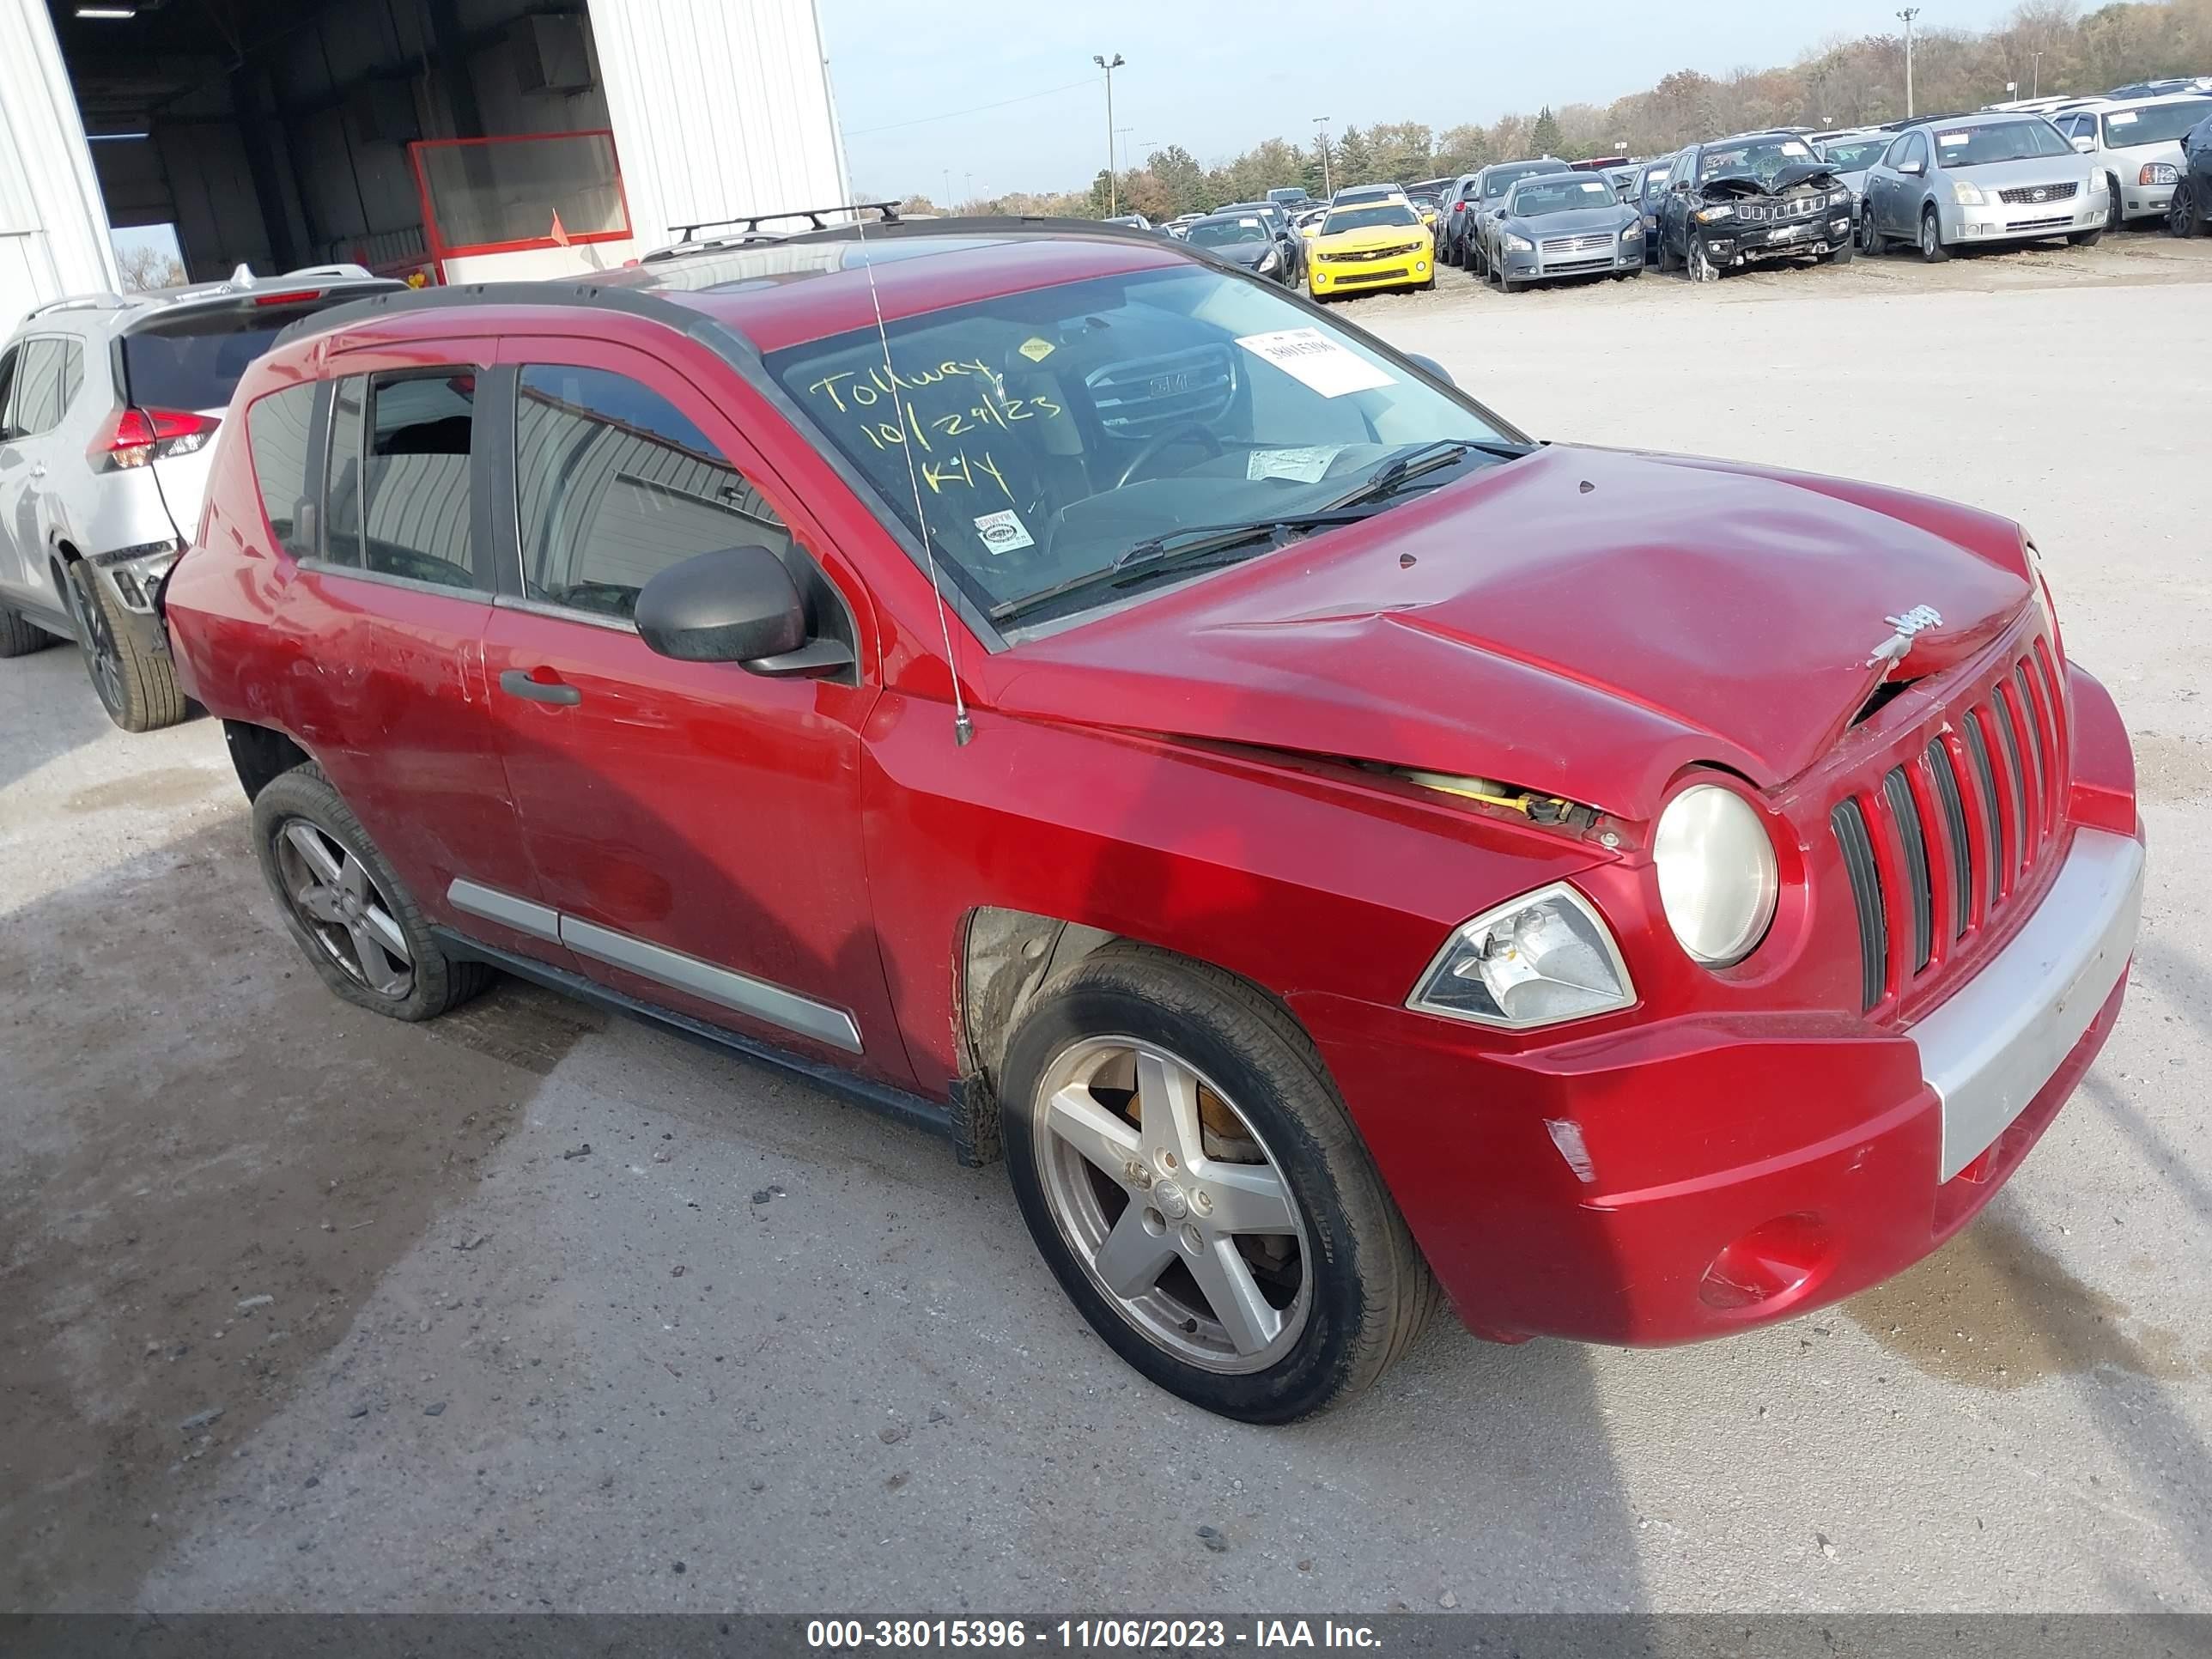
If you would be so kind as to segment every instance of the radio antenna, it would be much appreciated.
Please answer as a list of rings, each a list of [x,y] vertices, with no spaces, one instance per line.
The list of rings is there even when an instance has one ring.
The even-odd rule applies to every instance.
[[[965,746],[973,738],[973,726],[965,706],[941,586],[910,437],[915,428],[903,398],[901,381],[894,368],[882,307],[866,241],[864,209],[855,210],[854,217],[884,365],[899,425],[901,451],[905,459],[927,570],[945,650],[955,711],[954,732],[957,746]]]

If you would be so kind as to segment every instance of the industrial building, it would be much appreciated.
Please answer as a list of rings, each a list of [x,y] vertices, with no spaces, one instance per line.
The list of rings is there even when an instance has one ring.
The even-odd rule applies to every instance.
[[[609,267],[673,238],[673,226],[848,199],[814,0],[0,0],[0,331],[36,302],[118,283],[108,229],[172,225],[190,280],[221,279],[243,263],[263,273],[341,261],[425,282],[566,274]]]

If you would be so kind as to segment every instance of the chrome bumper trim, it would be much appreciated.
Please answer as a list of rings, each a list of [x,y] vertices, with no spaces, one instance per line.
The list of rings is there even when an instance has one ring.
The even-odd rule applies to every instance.
[[[2076,830],[2064,863],[2050,890],[2015,938],[1960,990],[1912,1028],[1910,1034],[1920,1050],[1923,1075],[1941,1098],[1942,1127],[1940,1179],[1948,1181],[1999,1137],[2055,1073],[2111,995],[2132,953],[2140,919],[2145,862],[2142,844],[2130,837],[2082,827]]]

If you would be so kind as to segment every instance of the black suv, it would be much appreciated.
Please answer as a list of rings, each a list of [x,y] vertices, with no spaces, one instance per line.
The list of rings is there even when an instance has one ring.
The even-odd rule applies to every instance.
[[[1852,196],[1826,161],[1797,133],[1766,131],[1692,144],[1678,155],[1658,200],[1657,264],[1661,270],[1686,269],[1693,281],[1712,281],[1728,270],[1783,258],[1847,264],[1853,252]]]

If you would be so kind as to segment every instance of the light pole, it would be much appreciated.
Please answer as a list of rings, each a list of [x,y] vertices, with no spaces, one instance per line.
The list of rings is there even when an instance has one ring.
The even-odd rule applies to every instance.
[[[1128,135],[1136,131],[1133,125],[1115,128],[1115,135],[1120,143],[1121,166],[1125,169],[1127,166],[1127,157],[1129,150]]]
[[[2032,52],[2032,72],[2031,95],[2032,99],[2039,98],[2039,68],[2040,58],[2045,54],[2041,52]]]
[[[1913,83],[1913,22],[1921,11],[1919,7],[1906,7],[1895,15],[1904,22],[1906,113],[1908,118],[1914,114]]]
[[[1109,149],[1109,217],[1118,214],[1117,182],[1115,174],[1115,134],[1113,109],[1112,75],[1114,70],[1125,64],[1125,58],[1117,52],[1109,60],[1105,55],[1094,55],[1094,64],[1104,71]]]
[[[1329,116],[1324,115],[1312,118],[1319,131],[1319,144],[1324,173],[1324,198],[1333,198],[1333,190],[1328,128]]]

